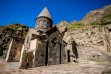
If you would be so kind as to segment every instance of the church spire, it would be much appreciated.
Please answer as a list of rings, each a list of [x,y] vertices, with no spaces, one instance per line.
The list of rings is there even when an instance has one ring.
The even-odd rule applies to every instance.
[[[48,7],[44,7],[44,8],[40,14],[39,14],[37,18],[40,17],[46,17],[50,19],[51,19],[50,13],[49,12],[47,8]]]
[[[48,10],[46,6],[42,11],[37,17],[36,19],[36,23],[35,28],[38,30],[44,30],[45,31],[52,27],[52,22],[53,24],[52,19]]]

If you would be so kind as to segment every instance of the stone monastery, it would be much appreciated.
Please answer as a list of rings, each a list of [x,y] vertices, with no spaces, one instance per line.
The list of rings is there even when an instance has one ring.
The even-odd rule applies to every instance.
[[[29,30],[25,39],[25,41],[20,40],[19,35],[17,37],[19,38],[12,39],[12,40],[9,47],[6,59],[8,63],[9,62],[19,62],[20,66],[18,67],[22,69],[27,67],[27,68],[43,66],[54,65],[67,63],[75,60],[73,59],[76,58],[76,60],[78,56],[77,54],[77,50],[76,45],[74,41],[71,36],[64,38],[64,34],[67,30],[66,26],[62,32],[60,32],[59,27],[58,25],[52,27],[53,21],[49,13],[49,12],[46,7],[42,10],[42,11],[38,16],[36,19],[35,28],[33,29],[34,28],[29,29]],[[20,34],[22,29],[20,27],[15,34]],[[14,44],[17,44],[17,46],[14,46]],[[19,43],[17,42],[19,39]]]

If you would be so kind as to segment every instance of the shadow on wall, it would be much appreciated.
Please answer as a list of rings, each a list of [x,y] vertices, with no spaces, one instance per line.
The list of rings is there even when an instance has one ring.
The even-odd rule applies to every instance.
[[[77,62],[78,55],[77,46],[76,42],[74,40],[71,45],[72,50],[67,50],[67,61],[69,62],[73,62],[71,61]]]
[[[111,74],[111,68],[107,68],[109,69],[105,69],[101,74]]]
[[[78,57],[77,45],[75,41],[74,40],[72,44],[73,46],[72,45],[73,51],[74,55],[75,53],[75,58],[79,58]]]

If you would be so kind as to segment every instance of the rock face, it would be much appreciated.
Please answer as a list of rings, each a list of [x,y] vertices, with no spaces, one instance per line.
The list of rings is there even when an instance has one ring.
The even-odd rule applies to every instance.
[[[58,27],[60,31],[64,33],[63,36],[64,36],[66,43],[70,43],[66,39],[70,36],[74,38],[71,40],[75,40],[75,42],[77,45],[78,57],[81,59],[99,60],[110,60],[111,62],[111,5],[107,5],[109,6],[106,6],[97,10],[94,10],[88,13],[80,22],[74,21],[70,23],[64,22],[59,23],[57,26],[61,26],[61,27],[59,27]],[[66,31],[64,32],[60,30],[64,28],[65,27],[62,27],[63,26],[65,26],[69,29],[63,31]],[[102,26],[99,25],[104,25]]]
[[[99,61],[102,60],[107,60],[111,61],[111,5],[107,5],[109,6],[106,6],[100,9],[89,12],[84,18],[80,21],[81,25],[79,25],[75,22],[73,23],[72,21],[71,26],[71,28],[67,30],[68,31],[64,34],[64,38],[65,38],[69,36],[72,36],[76,43],[77,44],[78,56],[81,59],[87,59]],[[68,24],[67,26],[69,27]],[[99,26],[102,25],[104,26]]]
[[[109,6],[106,6],[100,9],[91,11],[87,14],[86,15],[81,21],[82,24],[88,24],[99,21],[104,15],[111,13],[111,5],[107,5]]]
[[[24,39],[26,34],[28,30],[28,27],[18,24],[9,24],[11,25],[4,26],[2,27],[1,25],[0,30],[0,56],[3,56],[1,57],[6,58],[7,51],[9,47],[9,45],[11,41],[13,38],[16,39],[18,39],[14,37],[15,34],[17,29],[20,27],[24,30],[22,32],[21,36],[22,34],[22,39]],[[19,41],[18,42],[19,44]],[[16,47],[16,44],[15,45]]]
[[[68,33],[63,36],[66,37],[70,35],[72,36],[77,44],[77,47],[79,58],[86,59],[94,59],[99,60],[97,59],[102,60],[111,60],[110,57],[111,59],[111,53],[110,55],[111,51],[111,27],[110,29],[111,25],[110,23],[109,25],[103,26],[105,27],[95,26],[90,26],[86,28],[82,29],[76,30],[71,29],[66,32],[66,33]]]

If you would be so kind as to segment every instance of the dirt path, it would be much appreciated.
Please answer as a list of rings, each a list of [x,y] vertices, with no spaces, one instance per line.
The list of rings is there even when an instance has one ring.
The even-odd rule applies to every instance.
[[[34,68],[26,70],[19,70],[18,73],[23,74],[23,73],[26,74],[101,74],[106,68],[110,68],[106,66],[107,67],[99,65],[84,64],[74,64],[68,63],[70,64],[55,65],[46,67],[42,67]]]
[[[38,67],[26,69],[19,69],[11,70],[9,71],[6,66],[8,65],[4,64],[4,66],[1,62],[0,64],[0,74],[111,74],[110,70],[111,72],[111,66],[109,65],[99,65],[95,62],[85,62],[87,61],[83,62],[84,61],[77,63],[72,63],[57,65],[48,66]],[[4,69],[4,71],[1,70]]]

